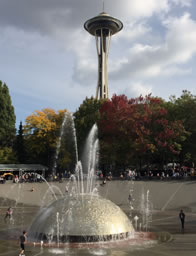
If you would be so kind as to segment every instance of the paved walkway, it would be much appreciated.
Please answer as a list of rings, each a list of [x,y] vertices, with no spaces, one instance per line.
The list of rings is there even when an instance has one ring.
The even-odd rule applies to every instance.
[[[146,194],[148,189],[150,198],[153,205],[153,217],[150,223],[150,230],[155,233],[160,232],[168,232],[173,236],[170,242],[162,242],[155,245],[148,245],[143,248],[128,246],[124,248],[115,248],[111,249],[107,248],[91,249],[43,249],[39,247],[27,247],[26,252],[26,256],[51,255],[98,255],[125,256],[129,255],[142,256],[171,256],[191,256],[196,255],[196,187],[194,182],[134,182],[136,183],[116,181],[108,183],[103,187],[99,188],[100,194],[110,199],[120,206],[123,210],[129,214],[128,194],[133,190],[135,208],[132,213],[132,216],[140,214],[139,210],[142,194]],[[19,249],[18,242],[7,239],[14,236],[16,232],[18,236],[25,226],[28,226],[32,219],[36,214],[40,205],[47,204],[47,201],[54,200],[53,192],[49,189],[46,184],[34,184],[35,192],[29,192],[33,184],[4,184],[0,186],[0,250],[0,256],[11,256],[18,255]],[[14,214],[15,224],[4,223],[3,218],[6,210],[11,204],[14,208]],[[180,230],[180,223],[178,215],[181,208],[186,212],[185,231],[183,235]],[[59,198],[65,190],[65,183],[55,183],[52,188],[56,193]],[[13,231],[13,227],[17,227],[16,231]]]

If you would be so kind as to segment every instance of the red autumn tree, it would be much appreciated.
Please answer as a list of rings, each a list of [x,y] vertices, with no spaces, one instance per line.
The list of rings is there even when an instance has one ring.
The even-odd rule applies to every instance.
[[[160,98],[155,98],[149,95],[144,98],[140,97],[137,100],[136,108],[139,113],[138,115],[139,119],[135,120],[136,142],[135,147],[137,152],[140,159],[143,158],[147,162],[151,162],[157,159],[162,165],[164,161],[172,154],[179,154],[181,149],[181,143],[184,139],[185,131],[182,122],[178,120],[171,122],[168,117],[168,112],[165,106],[165,102]]]
[[[99,124],[101,137],[102,161],[116,165],[126,166],[136,162],[140,159],[142,159],[146,162],[153,161],[153,157],[164,156],[169,153],[178,154],[180,150],[180,142],[182,139],[185,131],[181,122],[179,121],[170,122],[168,119],[168,114],[164,105],[164,101],[160,98],[155,98],[150,95],[143,98],[142,96],[134,99],[129,99],[124,95],[118,96],[114,95],[111,100],[104,102],[100,109],[100,119]]]

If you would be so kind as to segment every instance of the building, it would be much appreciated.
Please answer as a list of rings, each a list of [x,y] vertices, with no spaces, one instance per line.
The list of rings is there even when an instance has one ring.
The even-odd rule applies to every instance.
[[[48,169],[49,168],[45,166],[40,164],[0,164],[0,175],[3,175],[5,173],[10,173],[12,174],[21,176],[24,173],[30,172],[41,173],[43,177],[45,177],[45,173]]]

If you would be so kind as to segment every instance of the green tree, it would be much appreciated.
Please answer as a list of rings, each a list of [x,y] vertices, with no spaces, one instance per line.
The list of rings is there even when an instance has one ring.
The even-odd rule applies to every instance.
[[[26,163],[26,153],[25,146],[24,135],[24,131],[23,126],[21,121],[19,127],[18,131],[18,135],[17,133],[16,138],[14,145],[14,149],[17,157],[18,162],[21,163]]]
[[[14,107],[12,105],[11,98],[9,94],[9,90],[6,84],[1,81],[0,82],[0,163],[13,163],[16,161],[16,157],[14,152],[13,151],[13,145],[15,138],[16,132],[15,125],[16,119],[14,111]]]
[[[100,107],[104,101],[102,100],[98,100],[92,97],[90,98],[86,98],[80,106],[79,108],[74,114],[75,119],[74,120],[76,129],[79,152],[80,153],[81,153],[84,147],[84,144],[88,134],[93,125],[97,122],[100,116],[100,115],[99,111]]]
[[[184,90],[179,98],[174,97],[176,96],[171,96],[169,101],[167,104],[168,111],[170,120],[174,121],[175,120],[177,119],[182,121],[186,131],[186,137],[187,137],[182,144],[182,150],[180,154],[180,160],[181,164],[185,162],[192,162],[196,163],[196,96],[192,95],[189,91],[185,90]]]
[[[16,119],[14,111],[14,107],[12,105],[11,96],[10,98],[9,90],[6,84],[1,81],[0,82],[0,147],[12,147],[16,132],[15,125]]]
[[[0,149],[0,163],[3,164],[15,164],[17,161],[17,157],[15,153],[11,147],[7,147],[5,146],[1,148]]]

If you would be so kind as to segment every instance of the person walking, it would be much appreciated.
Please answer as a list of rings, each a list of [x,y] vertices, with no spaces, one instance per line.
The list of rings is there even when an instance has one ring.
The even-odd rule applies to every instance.
[[[128,200],[130,204],[132,201],[132,197],[129,193]]]
[[[24,255],[25,249],[25,244],[27,239],[26,235],[26,231],[23,231],[23,233],[20,237],[19,239],[20,241],[21,252],[20,252],[19,256],[26,256]]]
[[[179,217],[181,221],[181,227],[183,233],[184,231],[184,225],[185,219],[185,215],[182,209],[179,214]]]
[[[8,217],[10,221],[12,219],[13,209],[10,207],[9,207],[6,212],[4,219],[6,221]]]

